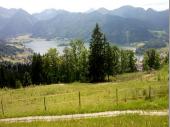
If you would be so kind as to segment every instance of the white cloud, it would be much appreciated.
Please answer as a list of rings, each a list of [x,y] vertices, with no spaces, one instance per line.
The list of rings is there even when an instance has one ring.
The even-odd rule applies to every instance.
[[[167,0],[0,0],[0,6],[8,8],[22,8],[27,11],[31,13],[38,12],[42,11],[42,10],[50,8],[61,9],[72,11],[80,12],[85,11],[92,8],[96,9],[102,7],[104,7],[111,10],[122,6],[125,5],[130,5],[138,7],[142,7],[146,9],[148,8],[152,8],[158,10],[163,10],[168,8],[169,6],[169,1]]]

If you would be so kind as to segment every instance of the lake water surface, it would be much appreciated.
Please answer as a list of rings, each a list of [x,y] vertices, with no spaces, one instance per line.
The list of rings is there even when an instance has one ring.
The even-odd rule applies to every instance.
[[[67,47],[70,41],[68,40],[61,40],[61,39],[59,40],[55,39],[57,40],[52,40],[48,41],[44,39],[35,39],[35,40],[28,42],[24,43],[25,47],[28,48],[32,49],[34,52],[38,53],[42,54],[41,55],[46,53],[50,48],[56,48],[59,53],[62,54],[63,51],[65,47]],[[131,50],[135,51],[136,49],[135,47],[125,46],[118,46],[119,48]],[[141,61],[143,58],[143,56],[138,56],[137,54],[136,58]],[[88,49],[89,45],[88,42],[87,44],[86,42],[85,45]]]
[[[33,51],[37,53],[44,54],[51,48],[56,48],[60,54],[61,52],[62,54],[63,49],[67,46],[65,45],[68,44],[68,41],[60,41],[62,40],[58,41],[60,40],[56,41],[58,40],[47,41],[42,39],[40,40],[35,40],[28,42],[24,43],[25,47],[28,48],[32,49]],[[62,45],[60,44],[66,44],[64,45],[60,46]]]
[[[64,49],[64,48],[68,47],[68,46],[70,42],[71,41],[67,39],[63,40],[65,39],[61,40],[63,39],[57,40],[58,39],[48,41],[44,39],[35,39],[35,40],[28,42],[24,43],[24,46],[27,48],[29,48],[33,50],[33,52],[38,53],[42,54],[40,55],[47,53],[47,51],[51,48],[56,48],[58,52],[62,54]],[[87,43],[85,43],[85,47],[88,48],[89,46],[89,44]]]

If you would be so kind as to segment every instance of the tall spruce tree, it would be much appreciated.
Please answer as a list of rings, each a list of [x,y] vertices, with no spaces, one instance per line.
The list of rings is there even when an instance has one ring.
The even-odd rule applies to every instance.
[[[43,71],[42,73],[43,67],[42,68],[43,63],[42,58],[40,54],[34,54],[33,57],[32,61],[31,70],[32,83],[35,84],[39,85],[39,84],[43,83]]]
[[[103,40],[104,40],[103,37],[103,33],[101,32],[98,24],[97,23],[94,29],[91,37],[90,46],[89,64],[89,77],[91,82],[97,82],[104,81],[105,77],[105,44]]]
[[[113,55],[112,49],[109,43],[106,39],[105,34],[104,36],[103,40],[104,38],[105,50],[105,72],[107,76],[108,82],[109,80],[109,76],[113,74],[113,63],[114,65],[113,60],[114,60]]]

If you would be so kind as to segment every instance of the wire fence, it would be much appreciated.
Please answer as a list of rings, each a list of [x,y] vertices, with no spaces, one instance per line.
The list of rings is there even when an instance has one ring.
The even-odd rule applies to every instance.
[[[141,100],[139,99],[151,100],[155,99],[157,97],[167,96],[168,94],[168,86],[166,85],[158,85],[156,86],[150,86],[147,88],[118,88],[102,90],[98,90],[90,91],[84,90],[75,92],[61,93],[48,95],[44,96],[32,97],[24,99],[20,98],[21,99],[16,99],[14,100],[13,98],[9,99],[4,99],[6,98],[2,96],[1,100],[0,101],[0,109],[1,107],[0,115],[2,116],[6,116],[12,112],[14,112],[13,109],[16,110],[20,109],[19,113],[20,112],[29,112],[29,110],[33,110],[34,108],[34,111],[39,110],[48,112],[48,111],[57,109],[59,110],[63,109],[67,109],[67,107],[72,107],[79,108],[87,106],[99,106],[100,104],[104,104],[106,103],[112,105],[118,105],[124,103],[129,103],[134,100]],[[19,107],[24,107],[25,105],[25,108],[21,108]]]

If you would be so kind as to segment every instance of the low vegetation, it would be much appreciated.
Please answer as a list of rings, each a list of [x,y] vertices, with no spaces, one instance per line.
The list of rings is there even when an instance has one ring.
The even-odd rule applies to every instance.
[[[88,127],[86,126],[91,127],[167,127],[168,125],[168,116],[148,116],[130,115],[127,115],[123,116],[112,117],[96,118],[81,119],[75,120],[69,120],[53,121],[47,122],[43,121],[27,123],[0,123],[0,127],[34,127],[32,126],[41,127],[62,127]]]

